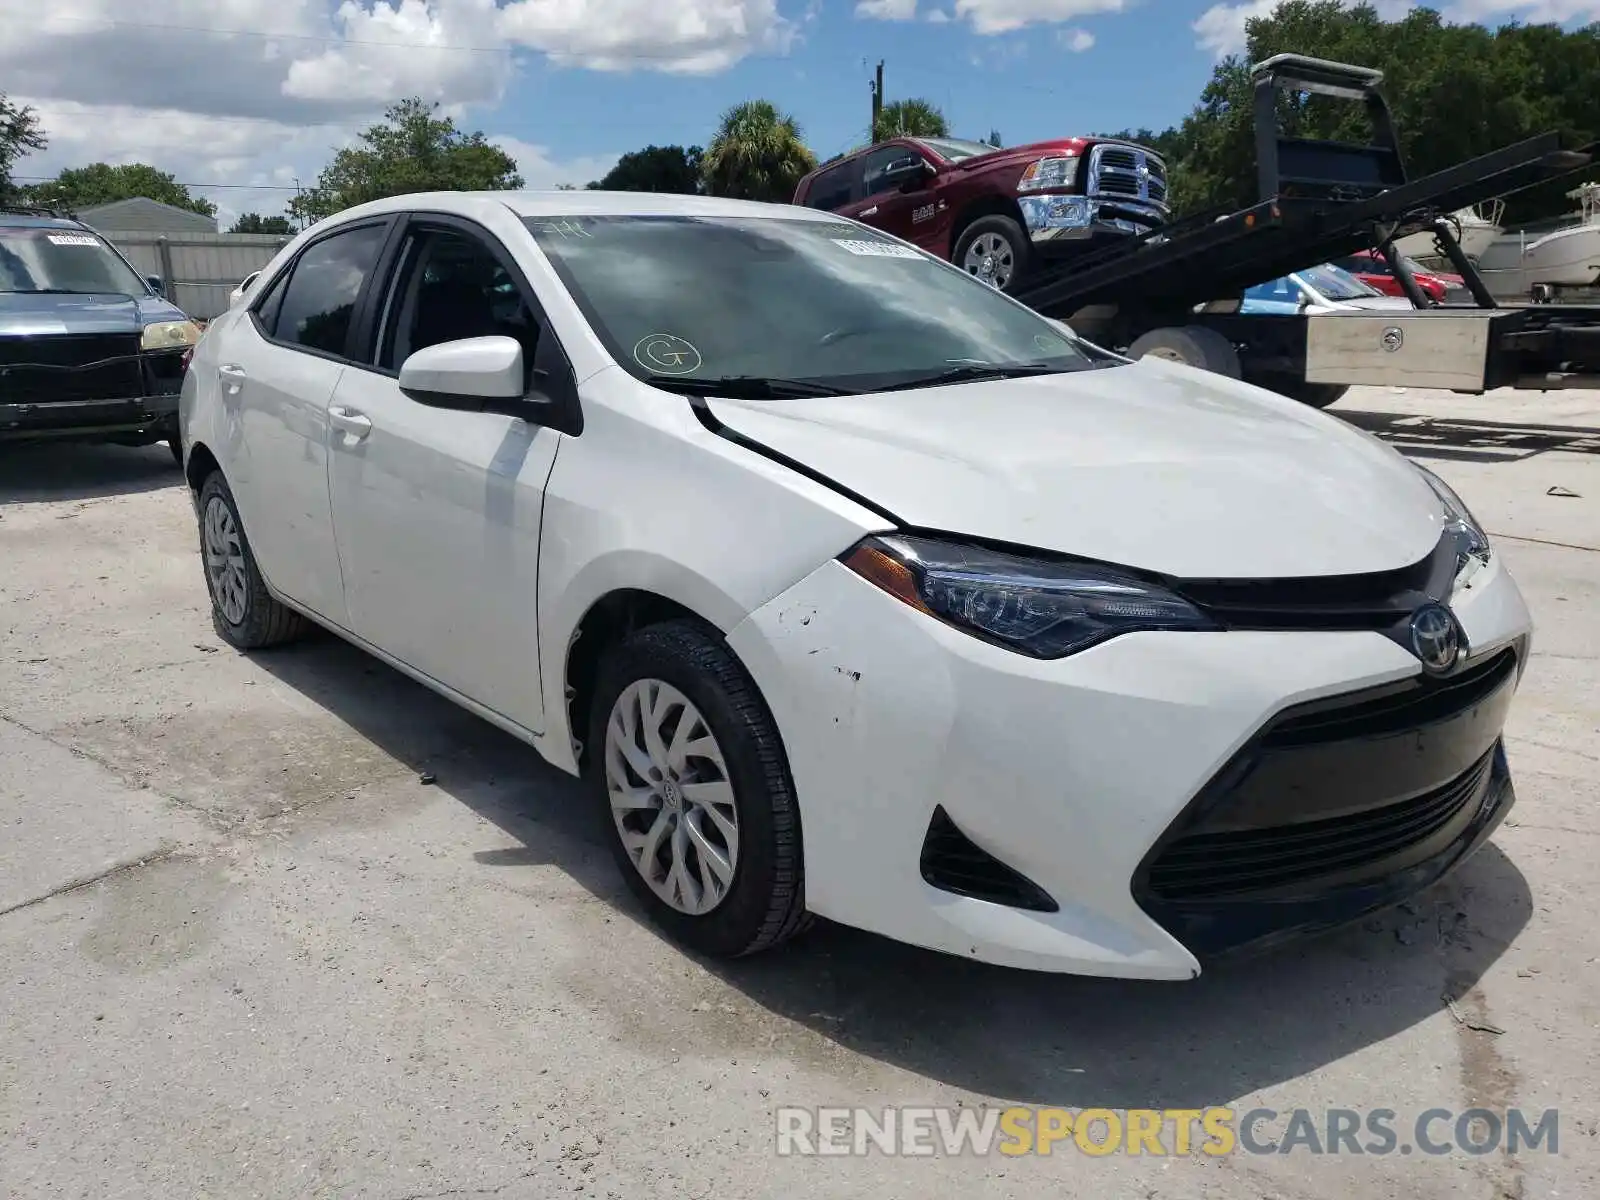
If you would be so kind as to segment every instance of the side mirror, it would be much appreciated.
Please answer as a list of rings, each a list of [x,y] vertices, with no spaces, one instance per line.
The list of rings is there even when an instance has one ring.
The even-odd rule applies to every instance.
[[[160,275],[149,275],[145,277],[145,281],[154,293],[164,299],[167,297],[164,281]]]
[[[399,389],[412,400],[431,407],[474,412],[494,412],[524,417],[528,406],[524,357],[521,344],[511,337],[496,335],[444,342],[420,349],[406,358],[399,372]]]

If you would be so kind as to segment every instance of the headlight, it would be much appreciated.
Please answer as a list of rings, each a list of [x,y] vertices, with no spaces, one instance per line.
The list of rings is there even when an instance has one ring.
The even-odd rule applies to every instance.
[[[1056,155],[1036,160],[1025,169],[1016,186],[1018,193],[1051,188],[1064,188],[1072,186],[1077,162],[1077,155]]]
[[[185,320],[151,324],[144,328],[141,341],[141,350],[150,351],[180,348],[193,345],[198,339],[200,331],[193,322]]]
[[[975,636],[1037,658],[1061,658],[1115,635],[1138,630],[1191,630],[1217,627],[1189,602],[1163,588],[1112,569],[1089,564],[1035,560],[975,546],[897,535],[868,538],[843,558],[844,564],[869,582],[915,608]]]
[[[1457,539],[1457,570],[1456,583],[1461,586],[1469,586],[1471,579],[1491,560],[1492,550],[1487,535],[1456,492],[1439,477],[1427,468],[1414,464],[1440,500],[1445,510],[1444,533]]]

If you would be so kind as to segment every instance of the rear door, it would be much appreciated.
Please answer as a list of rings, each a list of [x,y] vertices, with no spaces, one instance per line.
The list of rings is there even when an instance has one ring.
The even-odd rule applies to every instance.
[[[221,342],[214,368],[225,435],[215,447],[238,506],[248,539],[266,578],[276,591],[338,625],[347,624],[329,500],[327,470],[329,403],[350,357],[356,309],[368,286],[391,227],[389,218],[340,227],[306,246]]]

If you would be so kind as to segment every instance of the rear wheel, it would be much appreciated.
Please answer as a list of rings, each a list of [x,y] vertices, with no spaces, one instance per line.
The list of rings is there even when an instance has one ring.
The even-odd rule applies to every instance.
[[[591,777],[613,852],[627,883],[656,923],[690,947],[714,956],[735,957],[770,948],[805,928],[799,813],[779,734],[753,683],[721,638],[689,621],[675,621],[641,629],[604,653],[590,720]]]
[[[953,263],[1004,292],[1014,292],[1028,275],[1030,266],[1030,243],[1018,221],[1003,215],[991,215],[975,219],[962,233],[956,245]]]
[[[1203,326],[1192,325],[1151,330],[1137,337],[1128,348],[1128,357],[1136,359],[1148,356],[1179,363],[1236,379],[1242,376],[1240,356],[1232,343],[1221,333]]]
[[[212,602],[214,626],[224,641],[241,650],[259,649],[294,639],[305,631],[308,624],[302,616],[278,602],[267,589],[243,529],[233,497],[220,471],[214,471],[203,483],[198,499],[201,545],[206,579]]]

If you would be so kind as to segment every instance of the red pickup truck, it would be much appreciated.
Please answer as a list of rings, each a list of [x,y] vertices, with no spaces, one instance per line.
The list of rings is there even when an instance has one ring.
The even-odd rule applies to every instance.
[[[936,253],[1006,291],[1015,291],[1040,262],[1079,253],[1090,246],[1162,225],[1168,220],[1166,165],[1152,149],[1126,142],[1076,137],[999,150],[984,143],[949,138],[901,137],[861,149],[824,164],[799,181],[793,203],[849,216]]]

